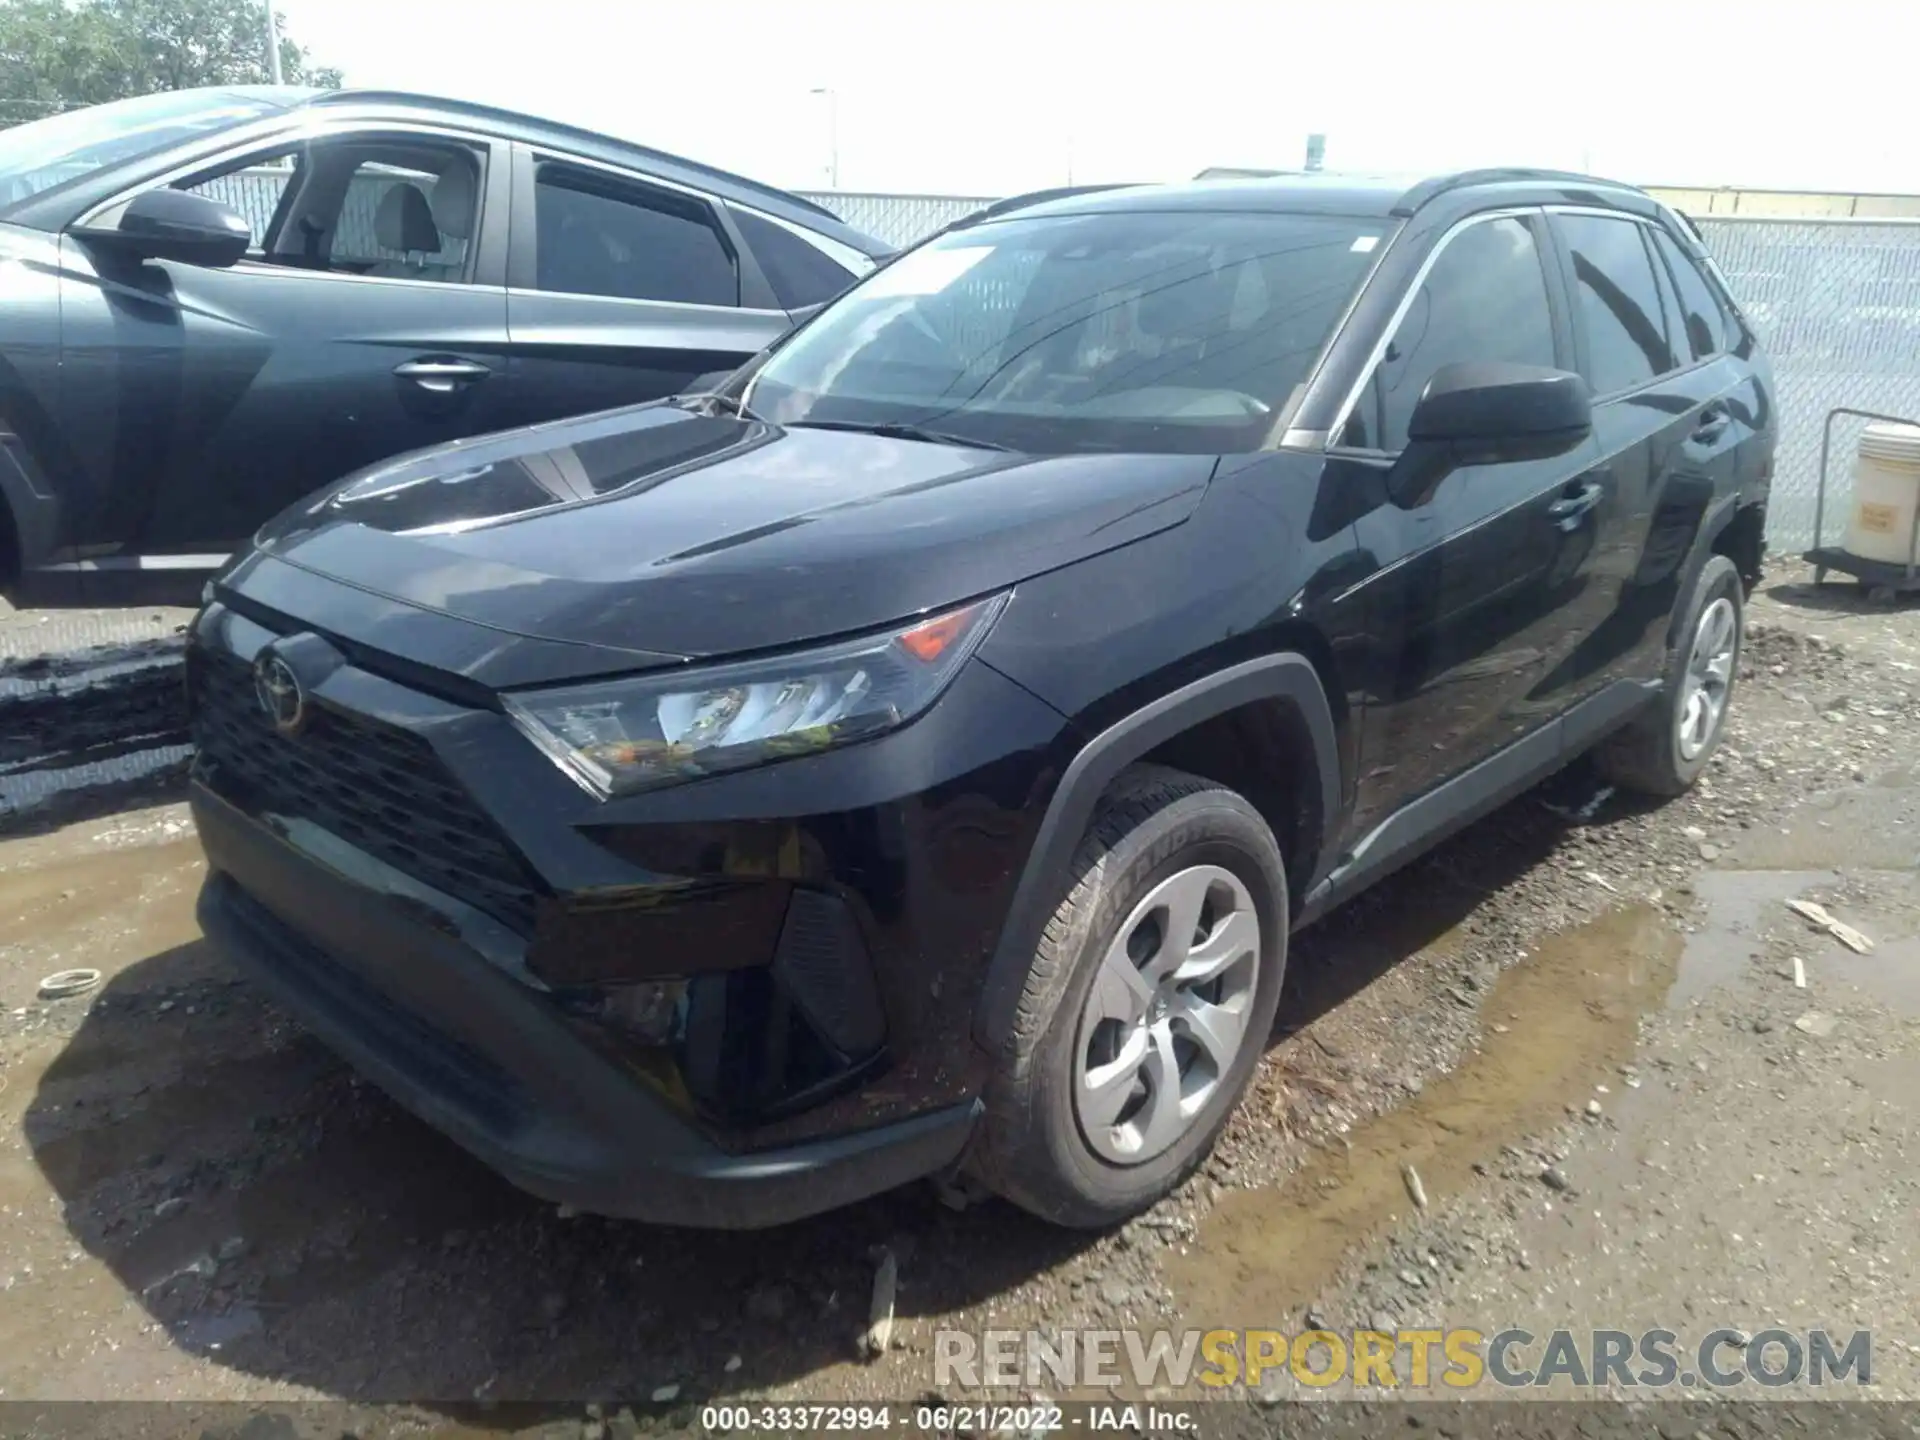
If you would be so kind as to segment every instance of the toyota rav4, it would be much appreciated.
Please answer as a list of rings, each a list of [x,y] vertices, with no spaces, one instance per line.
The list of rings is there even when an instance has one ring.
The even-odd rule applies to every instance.
[[[189,647],[206,932],[372,1079],[532,1192],[602,1213],[723,1227],[776,1223],[928,1175],[968,1178],[1064,1225],[1102,1226],[1153,1203],[1199,1164],[1250,1081],[1275,1021],[1290,933],[1587,750],[1619,786],[1670,796],[1694,783],[1722,735],[1739,662],[1744,595],[1759,573],[1776,420],[1767,362],[1690,227],[1640,191],[1581,176],[1498,170],[1391,185],[1316,175],[1111,189],[996,205],[892,260],[708,393],[463,441],[364,470],[278,519],[212,584]]]

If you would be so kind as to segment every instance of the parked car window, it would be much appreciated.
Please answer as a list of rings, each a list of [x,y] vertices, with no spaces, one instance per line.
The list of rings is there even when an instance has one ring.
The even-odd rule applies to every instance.
[[[1677,285],[1680,316],[1692,357],[1696,360],[1705,359],[1726,349],[1724,314],[1710,284],[1693,260],[1665,232],[1653,231],[1654,241]]]
[[[1523,218],[1505,217],[1470,224],[1445,242],[1363,390],[1339,440],[1346,446],[1395,452],[1405,447],[1410,416],[1433,374],[1448,363],[1476,361],[1502,361],[1550,367],[1556,363],[1553,328],[1540,252],[1532,228]]]
[[[1573,264],[1576,306],[1587,340],[1589,382],[1595,394],[1601,396],[1636,388],[1676,368],[1651,260],[1641,234],[1645,227],[1632,220],[1572,214],[1557,217]]]
[[[251,157],[216,173],[194,176],[176,186],[224,203],[248,220],[255,259],[293,267],[381,277],[463,281],[479,212],[481,157],[468,146],[358,133],[323,137],[275,154]],[[393,194],[401,188],[417,192],[410,196]]]
[[[1036,453],[1105,449],[1211,453],[1257,449],[1283,420],[1314,359],[1364,276],[1385,228],[1381,222],[1333,216],[1118,211],[1070,216],[1011,217],[948,233],[900,256],[846,293],[765,362],[745,396],[752,410],[780,423],[915,424]]]
[[[536,190],[537,248],[537,286],[540,290],[716,306],[739,304],[738,269],[706,206],[697,200],[608,184],[597,178],[547,165],[540,170]]]
[[[442,151],[438,155],[362,161],[352,172],[332,234],[329,254],[334,266],[394,278],[459,280],[465,277],[470,240],[475,231],[479,202],[478,167],[472,155]],[[392,196],[401,186],[417,190],[426,203],[424,216],[433,223],[417,237],[394,233],[396,225],[404,228],[410,221],[393,213],[403,203],[413,210],[411,224],[420,225],[420,207]],[[429,238],[438,244],[427,248]]]
[[[204,196],[227,206],[247,220],[251,231],[250,250],[256,257],[263,253],[267,231],[296,172],[296,157],[289,153],[248,163],[237,169],[174,187]]]
[[[791,310],[820,304],[834,297],[856,277],[809,242],[780,225],[748,211],[734,208],[732,213],[747,246],[751,249],[782,307]]]

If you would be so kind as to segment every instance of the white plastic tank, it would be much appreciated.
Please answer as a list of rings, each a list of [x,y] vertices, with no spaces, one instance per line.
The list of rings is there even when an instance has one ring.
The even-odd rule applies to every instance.
[[[1854,473],[1852,513],[1845,548],[1858,558],[1905,566],[1911,561],[1916,511],[1920,509],[1920,427],[1882,422],[1868,424],[1859,442]]]

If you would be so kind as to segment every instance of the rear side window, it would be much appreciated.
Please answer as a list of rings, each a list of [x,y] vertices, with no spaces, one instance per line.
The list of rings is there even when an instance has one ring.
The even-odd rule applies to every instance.
[[[1340,444],[1395,452],[1406,446],[1408,425],[1418,400],[1436,371],[1453,362],[1500,361],[1550,367],[1556,363],[1553,328],[1541,258],[1532,227],[1522,218],[1506,217],[1473,223],[1446,241],[1403,317],[1341,433]]]
[[[1654,242],[1674,278],[1678,291],[1681,324],[1693,359],[1701,360],[1726,349],[1725,316],[1710,283],[1701,272],[1696,262],[1663,232],[1653,231]]]
[[[1595,394],[1602,396],[1636,388],[1678,367],[1669,337],[1646,237],[1648,228],[1634,221],[1587,215],[1556,216],[1570,254],[1575,285],[1575,308],[1586,337],[1588,380]]]
[[[834,297],[854,279],[854,275],[813,245],[778,224],[753,213],[736,208],[732,211],[735,223],[783,308],[792,310],[820,304]]]
[[[536,190],[536,288],[546,291],[715,306],[737,306],[740,292],[734,258],[704,203],[548,166],[539,171]]]

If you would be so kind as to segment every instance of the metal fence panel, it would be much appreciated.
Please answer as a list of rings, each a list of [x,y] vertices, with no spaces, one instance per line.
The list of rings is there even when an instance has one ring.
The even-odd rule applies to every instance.
[[[833,192],[804,193],[802,197],[824,206],[851,227],[897,247],[903,247],[994,201],[990,198]]]
[[[1768,528],[1769,545],[1776,551],[1800,551],[1812,543],[1822,429],[1827,413],[1839,405],[1920,419],[1920,224],[1909,222],[1792,221],[1701,217],[1699,223],[1705,241],[1773,359],[1780,411],[1780,438]],[[1826,524],[1828,544],[1843,534],[1850,508],[1852,449],[1864,422],[1836,421]]]

